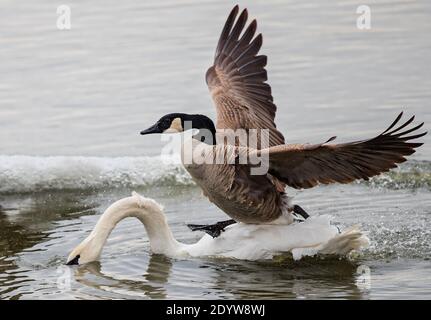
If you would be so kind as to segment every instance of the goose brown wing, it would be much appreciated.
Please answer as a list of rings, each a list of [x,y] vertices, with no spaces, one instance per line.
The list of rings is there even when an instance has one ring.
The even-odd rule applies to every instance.
[[[247,10],[243,10],[240,16],[236,19],[239,9],[236,5],[228,17],[220,37],[215,54],[214,64],[208,70],[206,74],[206,80],[217,110],[217,129],[269,129],[269,146],[284,144],[284,137],[276,128],[274,121],[276,109],[271,92],[271,87],[266,83],[267,75],[265,68],[268,57],[258,54],[262,44],[262,34],[255,36],[257,24],[255,19],[246,27],[248,15]]]
[[[410,128],[408,126],[413,122],[414,116],[401,125],[396,126],[402,117],[402,112],[387,130],[372,139],[342,144],[328,144],[334,137],[322,144],[308,145],[282,145],[255,152],[269,156],[269,172],[273,175],[293,188],[311,188],[318,184],[341,183],[348,183],[358,179],[367,180],[371,177],[396,167],[400,163],[406,161],[405,157],[414,153],[416,148],[423,144],[410,141],[424,136],[426,132],[411,134],[422,127],[423,123]]]

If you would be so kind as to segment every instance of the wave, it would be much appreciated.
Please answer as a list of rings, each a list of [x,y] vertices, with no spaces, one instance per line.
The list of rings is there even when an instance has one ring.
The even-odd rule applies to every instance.
[[[111,157],[55,156],[48,157],[0,155],[0,193],[4,194],[17,193],[24,193],[61,190],[94,190],[126,187],[169,186],[179,185],[184,186],[194,185],[193,181],[181,164],[178,157],[144,157]],[[358,182],[374,187],[397,189],[412,189],[423,188],[431,190],[431,161],[409,161],[397,169],[373,178],[367,182]]]
[[[419,161],[411,160],[402,164],[397,168],[388,172],[372,178],[368,181],[359,181],[359,183],[368,185],[372,187],[394,189],[424,189],[431,190],[431,161]]]
[[[111,158],[103,157],[61,156],[40,157],[34,156],[0,156],[0,193],[23,193],[62,190],[94,190],[111,188],[174,185],[193,185],[193,181],[176,157],[115,157]]]

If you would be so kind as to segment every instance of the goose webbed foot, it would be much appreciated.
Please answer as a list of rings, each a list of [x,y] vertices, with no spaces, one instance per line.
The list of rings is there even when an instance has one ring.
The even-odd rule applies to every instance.
[[[224,228],[232,224],[236,223],[236,221],[232,219],[224,221],[221,221],[211,225],[206,225],[188,224],[187,226],[193,231],[203,231],[205,232],[214,238],[218,237],[221,233],[221,232],[226,230]]]
[[[293,210],[294,213],[299,215],[303,217],[305,219],[307,219],[309,216],[309,214],[302,208],[298,205],[294,205]]]

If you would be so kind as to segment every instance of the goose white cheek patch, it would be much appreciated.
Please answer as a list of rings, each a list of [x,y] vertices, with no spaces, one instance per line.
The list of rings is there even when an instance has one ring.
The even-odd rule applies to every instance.
[[[170,127],[162,132],[165,133],[177,133],[182,132],[184,131],[182,126],[181,119],[179,118],[175,118],[171,123]]]

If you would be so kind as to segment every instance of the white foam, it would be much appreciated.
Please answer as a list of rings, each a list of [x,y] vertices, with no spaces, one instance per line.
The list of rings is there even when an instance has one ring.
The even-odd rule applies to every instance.
[[[136,187],[154,185],[193,185],[193,181],[180,162],[179,156],[163,157],[158,156],[154,157],[143,156],[139,157],[96,157],[74,156],[52,156],[48,157],[32,156],[18,156],[0,155],[0,193],[19,193],[54,190],[82,190],[124,187]],[[369,182],[357,181],[373,187],[397,189],[404,189],[431,188],[431,162],[425,161],[411,161],[404,164],[400,168],[373,178]]]
[[[193,183],[191,179],[176,158],[146,157],[117,157],[113,158],[101,157],[63,156],[42,157],[32,156],[0,156],[0,193],[13,193],[71,189],[82,190],[121,187],[125,186],[135,187],[151,185],[176,184],[188,185]]]

